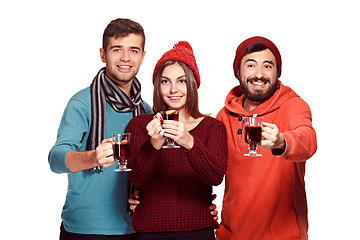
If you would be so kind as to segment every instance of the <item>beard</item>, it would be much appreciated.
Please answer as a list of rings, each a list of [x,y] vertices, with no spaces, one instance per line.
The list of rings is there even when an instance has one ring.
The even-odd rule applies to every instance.
[[[248,99],[252,101],[261,103],[266,101],[267,100],[275,93],[278,88],[278,79],[272,84],[270,84],[270,80],[266,78],[261,78],[259,79],[255,77],[251,78],[250,78],[244,81],[238,81],[240,82],[240,86],[244,95],[246,99]],[[268,82],[266,83],[271,85],[270,86],[266,92],[264,93],[260,90],[256,90],[253,92],[250,91],[248,87],[246,82],[250,82],[248,81],[259,81]]]

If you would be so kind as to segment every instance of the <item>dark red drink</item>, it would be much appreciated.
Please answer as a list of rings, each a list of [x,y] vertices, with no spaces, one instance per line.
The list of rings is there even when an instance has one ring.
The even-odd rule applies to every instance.
[[[262,128],[260,127],[256,127],[249,126],[245,127],[245,142],[248,144],[260,144],[262,136],[261,135]]]
[[[117,160],[121,160],[120,147],[120,143],[116,142],[118,143],[115,143],[114,148],[114,156]]]
[[[114,148],[114,156],[117,160],[122,161],[124,161],[129,158],[130,152],[130,145],[127,140],[123,140],[122,142],[116,142]]]
[[[166,116],[167,114],[167,120],[170,120],[179,121],[179,112],[175,110],[168,110]]]
[[[164,120],[180,121],[179,120],[179,111],[175,110],[167,110],[165,111],[160,111],[160,113],[162,116]],[[171,138],[167,138],[165,144],[161,147],[164,148],[180,148],[180,146],[176,145],[173,139]],[[161,125],[163,125],[163,120],[161,120]]]

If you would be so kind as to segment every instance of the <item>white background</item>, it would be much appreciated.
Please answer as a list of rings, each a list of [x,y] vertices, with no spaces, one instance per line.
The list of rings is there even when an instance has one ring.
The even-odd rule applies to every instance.
[[[257,35],[267,37],[277,45],[283,57],[282,83],[291,87],[310,105],[313,113],[313,124],[318,134],[318,151],[307,163],[306,182],[309,210],[309,236],[311,240],[334,239],[360,239],[358,232],[360,210],[358,141],[359,109],[358,104],[360,39],[358,5],[355,1],[309,1],[195,1],[121,1],[14,1],[0,5],[1,87],[0,101],[1,165],[0,182],[1,186],[0,227],[2,235],[15,235],[10,239],[58,239],[61,210],[65,199],[67,184],[67,175],[51,173],[47,160],[48,152],[55,142],[57,129],[65,106],[70,97],[79,90],[88,86],[99,69],[104,66],[99,57],[103,31],[110,21],[119,17],[130,18],[140,23],[145,29],[147,55],[138,75],[142,85],[142,94],[145,101],[152,103],[152,89],[151,76],[156,61],[179,40],[188,40],[194,49],[201,75],[200,100],[200,109],[215,116],[222,106],[229,90],[238,84],[233,74],[232,65],[236,48],[244,39]],[[223,191],[223,184],[215,190],[218,194],[217,205],[220,210]]]

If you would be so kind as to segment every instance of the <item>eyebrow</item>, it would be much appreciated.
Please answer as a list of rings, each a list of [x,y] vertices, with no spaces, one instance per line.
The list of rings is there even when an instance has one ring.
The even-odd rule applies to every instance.
[[[266,60],[262,63],[267,63],[273,65],[275,65],[273,61],[269,60]],[[244,62],[256,62],[256,63],[258,62],[254,59],[248,58],[250,59],[248,59]]]
[[[264,63],[268,63],[272,65],[274,65],[274,62],[270,60],[265,60]]]
[[[177,78],[177,79],[186,78],[186,75],[182,75]],[[162,78],[170,80],[171,79],[165,76],[161,76],[161,80]]]
[[[115,46],[111,46],[110,49],[118,48],[122,48],[125,46],[121,45],[113,45]],[[141,51],[141,48],[132,46],[131,45],[130,49],[135,49]]]
[[[246,62],[248,62],[252,61],[257,62],[253,59],[247,59]]]

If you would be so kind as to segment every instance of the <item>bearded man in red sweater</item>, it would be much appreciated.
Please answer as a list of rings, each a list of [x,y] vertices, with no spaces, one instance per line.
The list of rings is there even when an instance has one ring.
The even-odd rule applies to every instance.
[[[310,108],[292,89],[284,85],[278,79],[281,74],[281,55],[274,43],[264,37],[252,37],[241,43],[237,49],[233,66],[235,75],[241,84],[232,89],[226,98],[225,105],[218,114],[217,118],[225,124],[227,130],[229,151],[228,168],[225,178],[225,191],[221,216],[222,220],[220,227],[217,231],[217,239],[226,240],[263,240],[273,239],[277,240],[294,239],[304,240],[308,239],[307,205],[304,180],[306,160],[310,158],[317,150],[316,133],[312,126],[312,117]],[[244,139],[244,118],[255,114],[264,118],[262,133],[262,140],[258,151],[262,156],[252,157],[243,155],[248,151],[248,145]]]

